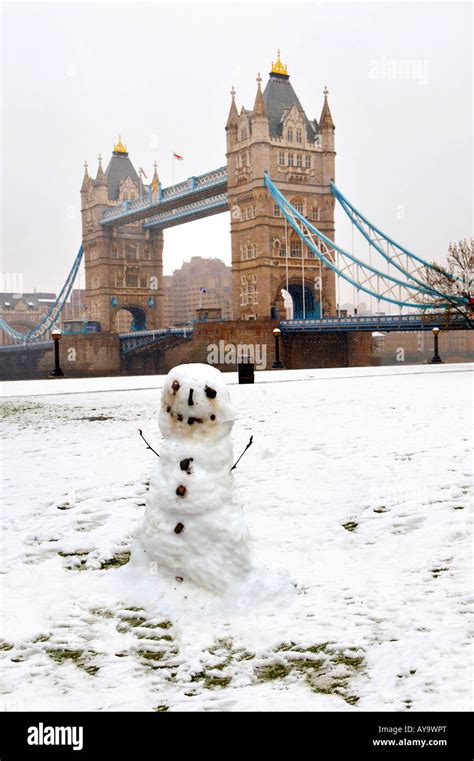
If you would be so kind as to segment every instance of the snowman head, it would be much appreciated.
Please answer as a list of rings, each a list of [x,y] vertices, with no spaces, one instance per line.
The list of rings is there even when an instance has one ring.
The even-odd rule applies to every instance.
[[[230,433],[235,419],[230,402],[229,393],[220,371],[208,364],[182,364],[172,369],[166,378],[162,394],[159,421],[160,430],[165,438],[187,438],[217,440]]]

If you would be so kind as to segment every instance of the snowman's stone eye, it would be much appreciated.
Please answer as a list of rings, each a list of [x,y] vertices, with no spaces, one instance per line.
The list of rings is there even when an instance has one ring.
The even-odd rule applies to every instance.
[[[193,406],[194,405],[193,396],[194,390],[191,388],[189,392],[188,400],[188,404],[189,406]]]
[[[171,411],[171,406],[167,406],[167,413],[170,413]]]
[[[181,461],[180,462],[180,469],[187,472],[189,474],[191,473],[190,466],[190,464],[193,460],[193,458],[186,458]]]
[[[216,390],[206,385],[205,389],[205,393],[207,397],[212,399],[215,398],[217,393]]]
[[[176,379],[174,382],[173,380],[172,386],[173,394],[176,395],[176,392],[179,390],[180,386],[179,382]]]
[[[180,522],[175,526],[174,531],[176,534],[180,534],[184,529],[184,525]]]
[[[186,487],[183,485],[179,485],[176,490],[176,494],[181,497],[185,495],[186,493]]]
[[[210,417],[211,420],[215,420],[216,418],[216,417],[213,413]]]

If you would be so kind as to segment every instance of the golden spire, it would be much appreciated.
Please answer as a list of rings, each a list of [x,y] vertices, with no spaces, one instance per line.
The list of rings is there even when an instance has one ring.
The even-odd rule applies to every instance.
[[[113,152],[119,154],[127,154],[127,149],[125,145],[121,142],[121,135],[119,135],[119,139],[118,142],[114,146]]]
[[[278,57],[276,62],[274,63],[272,60],[271,73],[281,74],[287,76],[288,76],[287,65],[283,64],[280,58],[280,49],[278,49]]]

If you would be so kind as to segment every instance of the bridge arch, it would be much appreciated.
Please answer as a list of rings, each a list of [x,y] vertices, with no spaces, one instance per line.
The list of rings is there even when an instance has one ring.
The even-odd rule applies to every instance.
[[[139,331],[147,329],[146,311],[142,306],[127,304],[118,306],[114,311],[112,316],[113,332],[119,333],[123,333]]]
[[[287,298],[290,297],[292,302],[292,319],[303,319],[303,312],[306,319],[319,319],[321,316],[321,309],[319,292],[315,287],[315,283],[312,279],[305,281],[304,286],[302,279],[293,277],[288,280],[288,288],[286,281],[280,283],[274,298],[274,317],[281,318],[286,313],[285,302],[285,294],[288,294]],[[303,298],[304,300],[304,311],[303,308]],[[286,319],[290,319],[289,314]]]

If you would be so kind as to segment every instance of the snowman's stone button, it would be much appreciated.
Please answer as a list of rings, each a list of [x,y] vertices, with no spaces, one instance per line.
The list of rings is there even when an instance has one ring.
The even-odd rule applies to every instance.
[[[207,397],[212,399],[216,397],[217,393],[216,390],[206,385],[204,389]]]
[[[187,490],[186,491],[186,487],[183,485],[179,485],[176,490],[176,495],[181,496],[181,497],[185,495]]]
[[[211,414],[210,417],[211,420],[215,420],[216,418],[217,417],[213,414]]]
[[[175,526],[174,531],[176,534],[180,534],[184,529],[184,525],[180,522]]]
[[[176,395],[176,392],[179,390],[180,386],[179,382],[176,379],[174,382],[173,380],[172,386],[173,394]]]
[[[190,466],[190,465],[193,460],[193,458],[186,458],[181,461],[180,462],[180,467],[181,469],[189,474],[191,473]]]

